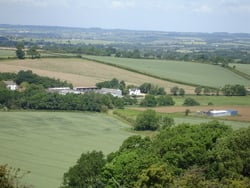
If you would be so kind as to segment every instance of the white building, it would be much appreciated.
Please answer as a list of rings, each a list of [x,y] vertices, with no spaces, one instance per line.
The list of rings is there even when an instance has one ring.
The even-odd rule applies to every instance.
[[[132,96],[141,96],[142,94],[140,89],[134,88],[133,89],[129,89],[129,95]]]
[[[229,116],[233,116],[238,115],[238,112],[235,110],[211,110],[207,112],[207,115],[210,116],[214,117]]]
[[[18,89],[18,85],[13,81],[3,81],[7,88],[11,90],[13,90],[13,91]]]

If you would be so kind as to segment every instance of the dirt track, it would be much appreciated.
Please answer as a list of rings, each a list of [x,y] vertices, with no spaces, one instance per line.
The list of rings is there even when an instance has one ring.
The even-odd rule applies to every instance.
[[[202,111],[207,111],[212,109],[217,110],[228,110],[233,109],[238,111],[238,116],[227,117],[223,117],[223,119],[233,120],[242,121],[249,121],[250,123],[250,106],[199,106],[191,107],[177,106],[173,106],[171,107],[158,107],[153,109],[157,111],[158,112],[169,113],[173,113],[182,112],[184,113],[186,109],[190,109],[192,113],[193,112]],[[135,109],[139,110],[143,110],[146,108],[132,108]]]

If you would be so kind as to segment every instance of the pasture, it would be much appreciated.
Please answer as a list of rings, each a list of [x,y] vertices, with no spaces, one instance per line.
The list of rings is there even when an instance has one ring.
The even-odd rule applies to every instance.
[[[105,114],[69,112],[0,112],[0,149],[1,147],[0,158],[1,164],[8,164],[13,167],[20,168],[23,170],[31,171],[31,174],[26,175],[23,181],[33,185],[37,188],[54,188],[58,187],[62,181],[63,173],[67,171],[70,166],[74,165],[76,161],[80,156],[82,152],[94,150],[101,150],[106,154],[111,152],[117,150],[123,141],[133,134],[126,131],[129,127],[125,124]]]
[[[219,66],[209,64],[190,62],[179,61],[157,60],[138,59],[124,58],[107,57],[95,56],[83,56],[89,59],[95,60],[106,63],[116,66],[136,71],[150,75],[160,78],[166,79],[183,83],[193,84],[214,87],[221,87],[227,84],[239,84],[248,86],[250,81],[234,73],[229,70]]]
[[[194,87],[184,85],[166,81],[148,76],[136,73],[115,67],[91,61],[79,59],[69,58],[55,58],[57,59],[49,58],[43,59],[37,59],[33,60],[29,59],[21,60],[11,60],[13,61],[6,60],[0,61],[0,68],[1,72],[17,72],[21,70],[32,70],[33,72],[42,76],[46,76],[63,80],[65,80],[71,83],[75,86],[94,86],[98,82],[109,80],[116,78],[120,80],[124,80],[127,84],[140,85],[147,82],[166,88],[164,89],[169,93],[171,87],[177,86],[185,89],[186,93],[194,93]]]

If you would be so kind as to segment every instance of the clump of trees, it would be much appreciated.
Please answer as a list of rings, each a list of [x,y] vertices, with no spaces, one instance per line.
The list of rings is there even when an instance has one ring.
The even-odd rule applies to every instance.
[[[173,95],[176,96],[178,95],[183,96],[185,95],[185,90],[182,88],[180,88],[177,86],[173,87],[172,86],[171,90],[170,90]]]
[[[233,85],[228,84],[226,85],[220,89],[218,88],[212,88],[199,86],[195,88],[195,91],[196,95],[201,95],[203,93],[205,95],[220,95],[220,92],[222,92],[224,96],[245,96],[247,95],[247,91],[245,87],[246,86],[240,85],[239,84]]]
[[[166,93],[163,87],[159,87],[154,85],[150,83],[144,83],[140,86],[139,87],[139,88],[143,94],[144,93],[154,95],[166,95]]]
[[[173,124],[174,126],[174,119],[170,117],[166,116],[160,115],[153,110],[151,110],[149,109],[137,115],[134,129],[139,131],[143,131],[148,130],[154,131],[160,128],[164,128],[171,127]]]
[[[148,107],[163,106],[173,106],[175,103],[172,97],[167,95],[162,95],[157,97],[153,95],[149,94],[147,95],[146,95],[144,99],[141,101],[140,105],[144,107]]]
[[[235,85],[225,85],[222,89],[223,94],[226,96],[246,96],[247,94],[246,88],[242,85],[237,84]]]
[[[63,178],[63,188],[84,187],[113,187],[174,187],[235,187],[248,187],[250,183],[249,173],[250,169],[249,163],[250,157],[250,128],[234,131],[229,127],[217,121],[194,125],[184,124],[173,126],[160,130],[159,134],[151,138],[136,135],[131,137],[124,141],[118,151],[109,154],[105,161],[103,155],[99,152],[90,152],[84,153],[75,165],[66,172]]]
[[[34,74],[31,70],[27,70],[27,71],[22,70],[17,73],[0,73],[0,81],[3,80],[13,80],[19,85],[22,83],[27,82],[25,83],[40,85],[44,87],[44,88],[55,87],[73,87],[72,84],[65,82],[67,81],[62,81],[58,79],[49,78],[49,77],[40,76],[36,74]]]

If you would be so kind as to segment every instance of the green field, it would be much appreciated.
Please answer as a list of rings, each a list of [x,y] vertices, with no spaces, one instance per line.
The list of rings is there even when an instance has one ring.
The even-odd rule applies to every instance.
[[[229,96],[231,97],[225,96],[198,96],[194,95],[190,96],[182,97],[176,96],[178,97],[173,97],[174,101],[175,101],[175,105],[180,106],[184,103],[185,98],[190,97],[194,99],[200,103],[200,105],[201,105],[205,106],[209,104],[207,103],[212,103],[213,105],[222,106],[228,106],[232,105],[241,106],[250,106],[250,95],[246,96]]]
[[[15,57],[16,56],[15,51],[16,50],[10,50],[0,49],[0,58],[1,58]]]
[[[86,58],[103,62],[117,66],[136,71],[161,78],[179,82],[199,85],[215,87],[221,87],[227,84],[234,84],[249,85],[250,81],[234,73],[227,69],[218,66],[207,64],[198,63],[190,62],[159,60],[134,59],[128,58],[103,57],[100,56],[82,56]]]
[[[231,67],[235,66],[235,69],[247,74],[250,75],[250,64],[230,64]]]
[[[94,150],[101,150],[106,154],[111,152],[117,150],[125,138],[133,134],[126,131],[129,127],[125,124],[105,114],[88,113],[58,112],[0,112],[0,146],[1,150],[0,157],[1,164],[5,164],[7,163],[11,166],[25,170],[30,170],[31,174],[27,175],[24,180],[30,184],[32,184],[37,188],[55,188],[59,186],[62,180],[63,173],[67,171],[69,167],[73,165],[83,152]]]

